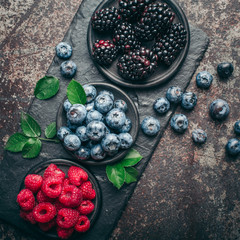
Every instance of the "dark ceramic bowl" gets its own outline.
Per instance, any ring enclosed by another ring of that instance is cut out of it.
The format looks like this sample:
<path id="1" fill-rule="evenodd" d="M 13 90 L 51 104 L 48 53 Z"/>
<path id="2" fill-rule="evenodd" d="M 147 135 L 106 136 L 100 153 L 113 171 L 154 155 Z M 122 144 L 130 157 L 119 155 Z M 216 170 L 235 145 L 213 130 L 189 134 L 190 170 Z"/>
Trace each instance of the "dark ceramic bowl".
<path id="1" fill-rule="evenodd" d="M 160 0 L 162 1 L 157 0 L 156 2 L 162 2 L 167 4 L 172 10 L 176 15 L 174 23 L 181 23 L 185 28 L 187 32 L 187 41 L 184 49 L 183 49 L 170 67 L 167 67 L 162 65 L 157 67 L 155 71 L 150 77 L 145 80 L 141 81 L 132 81 L 123 79 L 118 73 L 117 69 L 117 65 L 118 59 L 116 59 L 110 67 L 103 66 L 99 65 L 96 61 L 93 60 L 95 64 L 101 73 L 110 80 L 115 83 L 121 86 L 132 88 L 141 88 L 152 87 L 166 82 L 171 80 L 174 75 L 178 72 L 182 65 L 187 55 L 190 43 L 190 32 L 188 22 L 186 17 L 183 11 L 177 3 L 173 0 Z M 87 38 L 89 53 L 92 57 L 92 48 L 93 44 L 97 39 L 106 40 L 112 40 L 112 37 L 110 33 L 101 33 L 96 31 L 92 29 L 91 23 L 90 21 L 88 28 L 88 40 Z M 96 9 L 95 11 L 105 8 L 114 6 L 114 7 L 118 8 L 118 0 L 104 0 Z M 153 40 L 152 42 L 143 43 L 143 46 L 151 48 L 153 44 Z"/>
<path id="2" fill-rule="evenodd" d="M 46 169 L 51 163 L 55 164 L 59 168 L 67 175 L 68 169 L 72 166 L 76 166 L 81 168 L 88 173 L 88 179 L 92 184 L 92 186 L 96 193 L 96 195 L 95 199 L 91 200 L 94 204 L 95 206 L 94 210 L 91 214 L 87 215 L 90 221 L 90 230 L 97 218 L 101 208 L 102 200 L 101 191 L 98 183 L 94 175 L 85 168 L 79 164 L 75 162 L 69 160 L 63 159 L 54 159 L 46 161 L 45 161 L 38 164 L 28 171 L 24 178 L 29 174 L 37 174 L 43 176 L 43 174 Z M 55 227 L 51 230 L 47 232 L 42 231 L 37 225 L 33 225 L 23 220 L 30 227 L 35 229 L 37 233 L 41 234 L 42 236 L 46 238 L 59 239 L 57 235 L 56 229 Z M 73 235 L 69 239 L 81 238 L 81 235 L 83 234 L 74 231 Z M 24 189 L 24 179 L 21 184 L 20 190 Z"/>
<path id="3" fill-rule="evenodd" d="M 139 129 L 139 116 L 138 111 L 134 103 L 131 99 L 127 94 L 117 87 L 110 84 L 104 83 L 88 83 L 96 87 L 97 91 L 99 92 L 102 90 L 106 90 L 110 91 L 114 94 L 115 100 L 120 99 L 124 100 L 127 103 L 128 109 L 126 113 L 126 116 L 131 119 L 132 123 L 132 128 L 129 133 L 130 133 L 133 139 L 133 145 L 137 137 Z M 111 164 L 118 161 L 119 160 L 123 159 L 126 154 L 128 153 L 129 149 L 124 150 L 120 150 L 115 156 L 107 156 L 102 160 L 98 160 L 98 161 L 91 158 L 87 160 L 81 160 L 77 159 L 73 153 L 73 152 L 69 151 L 66 149 L 67 152 L 78 161 L 83 164 L 92 165 L 100 165 Z M 66 113 L 63 108 L 63 102 L 67 99 L 65 98 L 64 98 L 62 103 L 60 104 L 57 115 L 57 131 L 60 127 L 65 126 L 67 126 L 67 122 Z"/>

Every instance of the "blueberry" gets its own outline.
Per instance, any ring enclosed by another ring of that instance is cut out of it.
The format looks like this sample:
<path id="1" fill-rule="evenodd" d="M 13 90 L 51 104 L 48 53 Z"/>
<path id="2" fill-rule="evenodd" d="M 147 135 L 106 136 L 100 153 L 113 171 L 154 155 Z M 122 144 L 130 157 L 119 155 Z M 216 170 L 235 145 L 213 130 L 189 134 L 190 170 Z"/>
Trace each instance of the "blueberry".
<path id="1" fill-rule="evenodd" d="M 85 160 L 89 159 L 90 155 L 90 149 L 86 147 L 81 146 L 79 149 L 79 150 L 76 151 L 74 155 L 75 155 L 77 159 L 84 160 Z"/>
<path id="2" fill-rule="evenodd" d="M 82 142 L 85 142 L 89 140 L 89 139 L 86 133 L 86 127 L 85 126 L 81 126 L 76 129 L 76 134 Z"/>
<path id="3" fill-rule="evenodd" d="M 203 72 L 199 72 L 196 77 L 196 83 L 199 88 L 207 89 L 211 86 L 213 79 L 213 77 L 209 72 L 205 71 L 201 71 Z"/>
<path id="4" fill-rule="evenodd" d="M 160 114 L 163 114 L 167 112 L 170 108 L 170 103 L 167 98 L 163 97 L 156 99 L 153 105 L 154 110 Z"/>
<path id="5" fill-rule="evenodd" d="M 160 124 L 159 120 L 158 120 L 155 118 L 150 116 L 146 116 L 148 117 L 145 117 L 141 124 L 142 131 L 147 135 L 152 136 L 156 135 L 160 130 Z"/>
<path id="6" fill-rule="evenodd" d="M 234 130 L 237 135 L 240 135 L 240 120 L 236 121 L 238 122 L 235 122 L 234 126 Z"/>
<path id="7" fill-rule="evenodd" d="M 76 64 L 73 61 L 69 60 L 71 61 L 64 61 L 60 66 L 60 71 L 63 77 L 70 78 L 71 78 L 75 75 L 77 68 Z"/>
<path id="8" fill-rule="evenodd" d="M 106 122 L 107 124 L 110 128 L 118 130 L 122 128 L 126 120 L 126 116 L 124 112 L 119 109 L 115 108 L 113 109 L 109 112 L 108 113 L 106 116 Z"/>
<path id="9" fill-rule="evenodd" d="M 218 75 L 222 78 L 227 78 L 231 76 L 233 72 L 234 68 L 232 64 L 228 62 L 222 62 L 224 63 L 220 63 L 217 67 L 217 69 Z"/>
<path id="10" fill-rule="evenodd" d="M 102 114 L 96 110 L 92 110 L 88 112 L 86 118 L 86 124 L 90 123 L 92 121 L 103 121 L 104 119 Z"/>
<path id="11" fill-rule="evenodd" d="M 104 113 L 102 114 L 109 112 L 113 107 L 113 102 L 112 98 L 109 95 L 103 94 L 97 96 L 94 102 L 95 104 L 95 109 L 101 113 Z"/>
<path id="12" fill-rule="evenodd" d="M 183 114 L 175 114 L 171 119 L 171 120 L 170 124 L 173 130 L 179 133 L 182 133 L 187 129 L 188 125 L 188 121 L 187 117 Z"/>
<path id="13" fill-rule="evenodd" d="M 87 126 L 87 128 L 86 133 L 89 138 L 94 141 L 98 141 L 102 139 L 106 134 L 106 127 L 104 123 L 100 121 L 94 121 L 90 122 Z"/>
<path id="14" fill-rule="evenodd" d="M 220 120 L 224 120 L 229 114 L 229 110 L 230 112 L 229 106 L 227 102 L 221 99 L 216 99 L 218 100 L 213 101 L 210 106 L 210 114 L 213 119 Z"/>
<path id="15" fill-rule="evenodd" d="M 193 131 L 192 134 L 192 138 L 195 143 L 201 143 L 199 144 L 205 143 L 207 139 L 207 135 L 206 132 L 201 129 L 197 129 Z"/>
<path id="16" fill-rule="evenodd" d="M 133 144 L 133 140 L 132 136 L 128 133 L 121 133 L 117 136 L 119 137 L 121 143 L 120 148 L 125 149 L 129 149 L 132 145 Z"/>
<path id="17" fill-rule="evenodd" d="M 124 100 L 118 99 L 119 100 L 115 100 L 114 103 L 114 108 L 117 108 L 123 111 L 124 112 L 126 112 L 128 108 L 127 105 L 127 104 Z"/>
<path id="18" fill-rule="evenodd" d="M 180 87 L 176 87 L 174 86 L 172 87 L 171 87 L 167 90 L 166 97 L 169 101 L 169 102 L 174 103 L 179 103 L 182 99 L 182 95 L 183 93 Z"/>
<path id="19" fill-rule="evenodd" d="M 110 152 L 114 152 L 118 151 L 119 148 L 121 144 L 120 140 L 118 136 L 119 135 L 117 135 L 113 133 L 109 133 L 111 134 L 107 134 L 102 140 L 101 143 L 102 147 L 105 151 L 109 153 Z"/>
<path id="20" fill-rule="evenodd" d="M 85 107 L 88 112 L 92 110 L 94 110 L 94 102 L 92 102 L 87 104 L 86 103 Z"/>
<path id="21" fill-rule="evenodd" d="M 187 110 L 192 110 L 195 106 L 197 103 L 197 97 L 195 93 L 189 92 L 187 92 L 182 95 L 182 100 L 181 104 L 182 108 L 186 109 Z"/>
<path id="22" fill-rule="evenodd" d="M 116 156 L 114 155 L 118 154 L 119 151 L 115 151 L 111 152 L 108 152 L 107 155 L 111 157 Z"/>
<path id="23" fill-rule="evenodd" d="M 105 96 L 105 94 L 110 96 L 113 101 L 114 101 L 114 97 L 113 93 L 107 90 L 103 90 L 99 92 L 99 96 L 100 95 L 104 94 Z"/>
<path id="24" fill-rule="evenodd" d="M 95 160 L 101 160 L 105 158 L 106 157 L 106 153 L 103 149 L 101 145 L 102 144 L 98 144 L 94 145 L 91 149 L 91 157 Z"/>
<path id="25" fill-rule="evenodd" d="M 68 43 L 64 42 L 60 42 L 56 47 L 56 53 L 59 58 L 63 59 L 67 59 L 71 57 L 72 53 L 72 48 Z"/>
<path id="26" fill-rule="evenodd" d="M 63 141 L 66 136 L 72 133 L 70 129 L 67 127 L 64 126 L 60 128 L 57 132 L 57 136 L 59 139 L 59 140 Z"/>
<path id="27" fill-rule="evenodd" d="M 67 126 L 71 131 L 75 131 L 79 126 L 79 124 L 71 124 L 71 123 L 68 119 L 67 122 Z"/>
<path id="28" fill-rule="evenodd" d="M 130 131 L 132 127 L 132 123 L 130 119 L 128 118 L 126 118 L 126 120 L 124 124 L 119 130 L 120 133 L 126 133 Z"/>
<path id="29" fill-rule="evenodd" d="M 89 84 L 83 86 L 83 87 L 86 94 L 87 102 L 88 103 L 92 102 L 96 97 L 97 96 L 97 92 L 96 88 L 92 85 L 87 85 Z"/>
<path id="30" fill-rule="evenodd" d="M 67 113 L 67 118 L 70 122 L 72 124 L 80 124 L 85 120 L 87 113 L 85 106 L 81 104 L 73 104 L 72 106 Z"/>
<path id="31" fill-rule="evenodd" d="M 66 99 L 63 104 L 63 107 L 66 112 L 68 112 L 68 111 L 72 105 L 68 99 Z"/>
<path id="32" fill-rule="evenodd" d="M 240 153 L 240 141 L 238 140 L 239 139 L 233 138 L 229 140 L 226 146 L 226 150 L 229 155 L 236 156 Z"/>
<path id="33" fill-rule="evenodd" d="M 79 149 L 81 145 L 81 142 L 77 135 L 74 134 L 71 134 L 67 135 L 64 139 L 64 147 L 70 151 L 75 151 Z"/>

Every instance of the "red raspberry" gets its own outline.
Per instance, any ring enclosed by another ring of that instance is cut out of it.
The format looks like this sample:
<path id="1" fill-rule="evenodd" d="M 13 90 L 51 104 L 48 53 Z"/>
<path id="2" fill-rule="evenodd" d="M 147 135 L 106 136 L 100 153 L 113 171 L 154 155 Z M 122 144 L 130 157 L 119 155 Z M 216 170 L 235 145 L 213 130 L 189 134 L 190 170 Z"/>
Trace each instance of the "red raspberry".
<path id="1" fill-rule="evenodd" d="M 94 204 L 89 200 L 85 200 L 84 202 L 83 200 L 78 208 L 78 212 L 79 211 L 81 215 L 87 215 L 91 213 L 94 209 Z"/>
<path id="2" fill-rule="evenodd" d="M 50 202 L 51 203 L 55 201 L 55 199 L 47 197 L 44 193 L 40 190 L 37 194 L 36 198 L 38 203 L 46 202 Z"/>
<path id="3" fill-rule="evenodd" d="M 42 180 L 42 176 L 35 174 L 30 174 L 28 175 L 27 175 L 24 182 L 25 184 L 25 188 L 30 190 L 34 193 L 38 192 L 41 188 L 43 179 Z"/>
<path id="4" fill-rule="evenodd" d="M 63 187 L 70 185 L 72 185 L 70 182 L 69 178 L 65 178 L 63 182 Z"/>
<path id="5" fill-rule="evenodd" d="M 86 218 L 88 217 L 83 215 L 81 216 L 80 216 L 78 220 L 76 225 L 75 225 L 74 229 L 79 232 L 86 232 L 90 227 L 90 222 L 88 218 Z"/>
<path id="6" fill-rule="evenodd" d="M 36 222 L 33 216 L 33 212 L 32 211 L 28 212 L 20 210 L 20 217 L 24 219 L 26 221 L 30 222 L 32 224 L 36 224 Z"/>
<path id="7" fill-rule="evenodd" d="M 72 234 L 74 230 L 73 228 L 68 229 L 60 228 L 62 227 L 57 227 L 57 231 L 58 237 L 64 239 L 68 239 Z"/>
<path id="8" fill-rule="evenodd" d="M 65 177 L 65 173 L 54 164 L 50 164 L 45 171 L 43 177 L 43 179 L 45 179 L 49 177 L 58 177 L 62 179 L 63 181 Z"/>
<path id="9" fill-rule="evenodd" d="M 56 209 L 53 204 L 44 202 L 46 203 L 39 203 L 33 210 L 33 216 L 36 221 L 41 223 L 45 223 L 50 221 L 55 217 L 56 213 Z"/>
<path id="10" fill-rule="evenodd" d="M 91 200 L 95 198 L 96 194 L 94 188 L 93 190 L 92 185 L 90 181 L 86 181 L 88 182 L 84 182 L 80 187 L 80 191 L 81 190 L 83 195 L 83 199 Z"/>
<path id="11" fill-rule="evenodd" d="M 55 206 L 57 213 L 60 209 L 65 208 L 67 207 L 65 206 L 61 203 L 59 202 L 59 198 L 54 204 L 54 205 Z"/>
<path id="12" fill-rule="evenodd" d="M 17 196 L 17 201 L 22 210 L 26 211 L 30 211 L 34 208 L 35 204 L 35 199 L 33 193 L 28 189 L 22 189 L 18 195 Z"/>
<path id="13" fill-rule="evenodd" d="M 62 179 L 57 177 L 49 177 L 46 179 L 44 179 L 41 190 L 47 196 L 51 198 L 56 198 L 61 194 L 62 188 Z"/>
<path id="14" fill-rule="evenodd" d="M 64 208 L 60 210 L 59 211 L 57 215 L 56 221 L 58 226 L 62 228 L 70 228 L 75 227 L 73 226 L 77 223 L 79 216 L 79 212 L 77 210 L 68 208 Z"/>
<path id="15" fill-rule="evenodd" d="M 77 186 L 80 186 L 83 182 L 88 180 L 88 175 L 84 170 L 80 168 L 75 166 L 71 166 L 68 171 L 68 176 L 71 183 Z"/>
<path id="16" fill-rule="evenodd" d="M 59 197 L 59 201 L 67 207 L 69 207 L 73 208 L 79 206 L 82 200 L 82 191 L 74 185 L 69 185 L 64 187 L 63 188 L 63 189 L 60 196 Z"/>
<path id="17" fill-rule="evenodd" d="M 40 223 L 38 224 L 41 230 L 45 232 L 47 232 L 48 231 L 56 225 L 56 223 L 55 219 L 53 219 L 49 222 L 44 223 Z"/>

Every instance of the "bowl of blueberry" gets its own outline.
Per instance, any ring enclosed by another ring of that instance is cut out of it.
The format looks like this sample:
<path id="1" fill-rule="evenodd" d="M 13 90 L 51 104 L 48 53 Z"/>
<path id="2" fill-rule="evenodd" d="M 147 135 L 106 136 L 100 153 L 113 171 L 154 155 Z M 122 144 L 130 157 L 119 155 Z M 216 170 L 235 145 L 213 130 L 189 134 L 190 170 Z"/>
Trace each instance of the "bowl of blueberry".
<path id="1" fill-rule="evenodd" d="M 78 161 L 84 164 L 93 165 L 100 165 L 113 163 L 123 158 L 127 153 L 136 140 L 139 128 L 139 117 L 137 109 L 133 101 L 129 98 L 127 94 L 117 87 L 106 83 L 91 83 L 83 86 L 86 96 L 87 101 L 85 105 L 79 104 L 71 104 L 67 98 L 65 97 L 59 107 L 57 115 L 57 135 L 66 150 Z"/>

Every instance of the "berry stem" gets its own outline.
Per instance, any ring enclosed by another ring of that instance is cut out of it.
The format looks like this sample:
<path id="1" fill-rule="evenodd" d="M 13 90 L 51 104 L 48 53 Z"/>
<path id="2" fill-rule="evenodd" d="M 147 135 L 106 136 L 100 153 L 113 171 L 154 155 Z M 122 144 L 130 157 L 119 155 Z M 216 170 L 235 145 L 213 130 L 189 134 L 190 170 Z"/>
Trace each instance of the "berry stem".
<path id="1" fill-rule="evenodd" d="M 57 139 L 51 139 L 41 138 L 39 137 L 40 140 L 53 142 L 58 143 L 61 141 Z"/>

